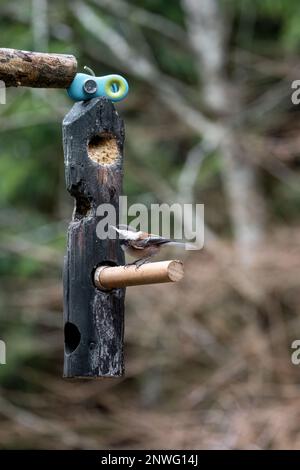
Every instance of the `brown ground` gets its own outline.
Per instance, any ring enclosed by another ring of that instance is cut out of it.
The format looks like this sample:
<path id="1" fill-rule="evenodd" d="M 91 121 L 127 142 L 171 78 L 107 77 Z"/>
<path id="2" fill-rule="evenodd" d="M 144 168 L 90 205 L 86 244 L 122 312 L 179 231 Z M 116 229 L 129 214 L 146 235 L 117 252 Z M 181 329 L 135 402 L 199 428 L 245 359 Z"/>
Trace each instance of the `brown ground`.
<path id="1" fill-rule="evenodd" d="M 119 448 L 124 449 L 179 448 L 243 448 L 300 448 L 300 366 L 291 365 L 291 344 L 294 339 L 300 339 L 300 230 L 296 228 L 289 230 L 281 229 L 268 239 L 251 271 L 244 272 L 235 265 L 233 249 L 229 246 L 216 247 L 214 256 L 206 252 L 200 254 L 190 253 L 185 260 L 186 274 L 184 281 L 176 285 L 161 285 L 129 288 L 127 293 L 126 344 L 126 375 L 124 379 L 109 379 L 98 381 L 65 381 L 61 378 L 62 362 L 61 293 L 60 281 L 54 278 L 44 279 L 31 285 L 17 282 L 14 290 L 7 292 L 7 311 L 11 321 L 27 322 L 34 326 L 33 341 L 27 346 L 31 352 L 36 348 L 39 352 L 15 368 L 13 376 L 7 378 L 0 399 L 0 442 L 2 448 Z"/>

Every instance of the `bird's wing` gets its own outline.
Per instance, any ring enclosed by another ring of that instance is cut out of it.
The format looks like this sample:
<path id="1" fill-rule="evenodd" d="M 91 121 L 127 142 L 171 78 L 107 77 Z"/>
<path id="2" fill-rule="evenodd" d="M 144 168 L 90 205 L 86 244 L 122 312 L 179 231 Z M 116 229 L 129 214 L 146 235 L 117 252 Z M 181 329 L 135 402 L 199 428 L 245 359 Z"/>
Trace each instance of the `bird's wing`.
<path id="1" fill-rule="evenodd" d="M 135 240 L 133 240 L 127 241 L 127 245 L 135 249 L 142 250 L 148 246 L 147 241 L 148 240 L 146 237 L 145 239 Z"/>
<path id="2" fill-rule="evenodd" d="M 149 237 L 139 240 L 131 241 L 131 246 L 132 246 L 137 249 L 143 249 L 150 246 L 159 245 L 165 244 L 170 242 L 170 240 L 162 237 L 156 236 L 149 236 Z"/>

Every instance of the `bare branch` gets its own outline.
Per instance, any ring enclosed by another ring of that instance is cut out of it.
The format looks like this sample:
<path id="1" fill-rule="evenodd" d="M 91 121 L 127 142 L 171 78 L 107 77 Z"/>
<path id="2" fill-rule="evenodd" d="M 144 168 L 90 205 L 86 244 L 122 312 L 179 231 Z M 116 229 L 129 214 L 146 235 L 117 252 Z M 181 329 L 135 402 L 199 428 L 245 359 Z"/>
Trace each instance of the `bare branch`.
<path id="1" fill-rule="evenodd" d="M 184 46 L 187 44 L 186 38 L 187 39 L 185 31 L 178 25 L 172 21 L 158 14 L 153 13 L 135 5 L 134 6 L 123 0 L 93 0 L 93 3 L 103 7 L 107 9 L 115 15 L 148 28 L 158 32 L 163 35 L 179 42 Z"/>
<path id="2" fill-rule="evenodd" d="M 228 106 L 228 102 L 223 92 L 224 88 L 223 74 L 225 62 L 225 31 L 223 19 L 220 13 L 220 9 L 216 0 L 181 0 L 186 13 L 186 19 L 189 38 L 197 59 L 197 63 L 199 75 L 202 79 L 203 89 L 203 97 L 208 106 L 214 110 L 221 111 L 226 111 Z"/>
<path id="3" fill-rule="evenodd" d="M 186 19 L 189 37 L 198 61 L 198 70 L 203 79 L 204 98 L 207 105 L 220 116 L 219 125 L 223 133 L 222 145 L 223 163 L 222 174 L 229 204 L 229 209 L 231 217 L 240 260 L 247 265 L 254 259 L 255 249 L 262 237 L 264 216 L 263 211 L 264 204 L 258 188 L 255 169 L 249 160 L 242 153 L 238 141 L 238 136 L 233 130 L 232 120 L 237 116 L 242 107 L 238 95 L 234 100 L 228 90 L 233 88 L 224 70 L 226 51 L 225 21 L 221 11 L 220 2 L 216 0 L 182 0 L 182 4 L 186 12 Z"/>
<path id="4" fill-rule="evenodd" d="M 205 141 L 199 143 L 190 150 L 188 154 L 184 165 L 179 176 L 177 184 L 178 190 L 178 195 L 177 200 L 185 202 L 194 202 L 194 197 L 193 193 L 201 167 L 205 159 L 212 150 L 212 147 L 208 146 Z"/>

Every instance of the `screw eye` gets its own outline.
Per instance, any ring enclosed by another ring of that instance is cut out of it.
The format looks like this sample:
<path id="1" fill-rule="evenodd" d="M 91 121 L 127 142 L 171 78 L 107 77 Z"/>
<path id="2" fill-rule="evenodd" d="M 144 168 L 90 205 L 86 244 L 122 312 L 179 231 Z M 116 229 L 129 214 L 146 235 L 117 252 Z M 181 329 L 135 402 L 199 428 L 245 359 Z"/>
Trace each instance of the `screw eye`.
<path id="1" fill-rule="evenodd" d="M 97 90 L 97 84 L 95 80 L 93 79 L 88 79 L 84 82 L 83 87 L 84 91 L 89 94 L 94 94 Z"/>

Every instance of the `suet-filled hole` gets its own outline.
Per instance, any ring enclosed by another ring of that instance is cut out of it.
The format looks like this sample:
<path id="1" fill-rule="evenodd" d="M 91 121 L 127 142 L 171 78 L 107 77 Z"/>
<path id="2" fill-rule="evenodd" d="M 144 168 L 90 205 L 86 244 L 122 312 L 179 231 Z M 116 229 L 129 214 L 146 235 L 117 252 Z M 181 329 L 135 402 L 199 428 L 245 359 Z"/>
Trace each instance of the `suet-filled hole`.
<path id="1" fill-rule="evenodd" d="M 88 148 L 88 155 L 90 159 L 99 164 L 104 165 L 110 165 L 114 163 L 118 159 L 119 155 L 119 151 L 118 146 L 116 140 L 113 136 L 108 135 L 106 136 L 94 136 L 89 143 Z"/>
<path id="2" fill-rule="evenodd" d="M 75 351 L 79 344 L 81 339 L 81 335 L 79 330 L 75 324 L 71 322 L 67 322 L 65 325 L 64 329 L 65 347 L 66 354 L 70 354 Z"/>

